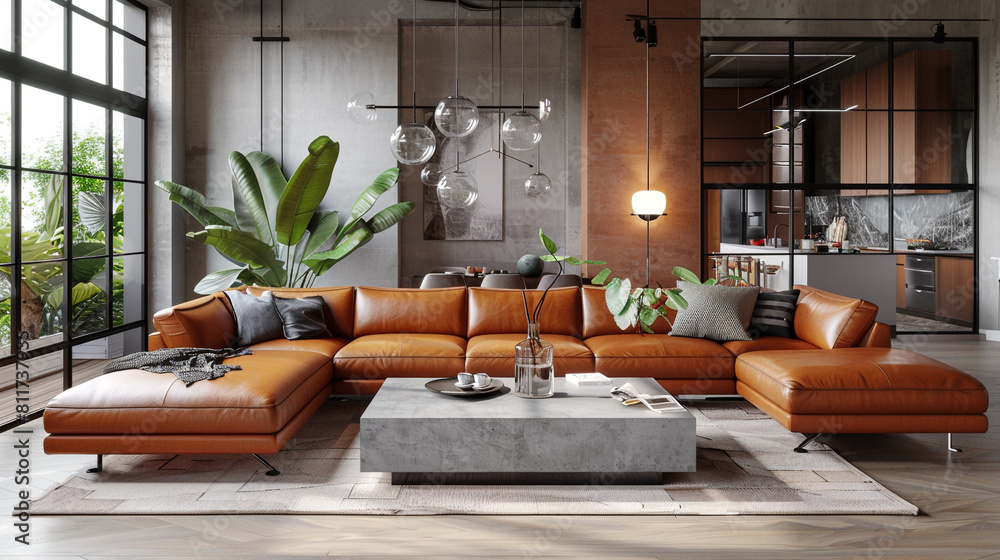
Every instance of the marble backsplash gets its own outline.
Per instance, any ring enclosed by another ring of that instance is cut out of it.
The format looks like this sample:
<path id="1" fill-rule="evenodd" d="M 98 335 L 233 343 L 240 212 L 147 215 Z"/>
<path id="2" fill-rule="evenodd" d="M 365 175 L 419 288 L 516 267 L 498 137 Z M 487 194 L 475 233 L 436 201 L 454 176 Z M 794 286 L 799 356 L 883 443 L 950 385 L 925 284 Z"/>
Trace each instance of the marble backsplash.
<path id="1" fill-rule="evenodd" d="M 806 196 L 806 219 L 814 228 L 823 224 L 829 224 L 835 216 L 846 216 L 848 228 L 847 238 L 856 246 L 892 247 L 892 238 L 909 238 L 930 239 L 935 248 L 973 251 L 973 214 L 974 200 L 972 192 L 952 192 L 954 193 L 898 195 L 894 197 L 893 218 L 896 230 L 890 235 L 888 196 Z"/>

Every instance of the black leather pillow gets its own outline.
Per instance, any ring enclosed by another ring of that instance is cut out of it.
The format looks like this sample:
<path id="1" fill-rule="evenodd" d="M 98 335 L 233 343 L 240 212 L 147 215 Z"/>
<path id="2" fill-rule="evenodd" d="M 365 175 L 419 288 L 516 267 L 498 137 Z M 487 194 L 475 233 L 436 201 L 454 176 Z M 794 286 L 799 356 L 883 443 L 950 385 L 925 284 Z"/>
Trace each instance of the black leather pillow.
<path id="1" fill-rule="evenodd" d="M 282 337 L 282 320 L 276 312 L 272 302 L 273 297 L 270 291 L 265 292 L 259 297 L 233 290 L 224 292 L 229 299 L 233 310 L 237 327 L 237 339 L 234 343 L 234 347 L 241 347 Z"/>
<path id="2" fill-rule="evenodd" d="M 797 302 L 799 295 L 799 289 L 779 292 L 762 292 L 758 295 L 748 331 L 755 340 L 763 336 L 772 336 L 788 338 L 796 338 L 793 322 Z"/>
<path id="3" fill-rule="evenodd" d="M 325 304 L 322 296 L 309 296 L 301 298 L 273 298 L 274 309 L 280 317 L 285 338 L 290 340 L 320 338 L 328 338 L 332 336 L 326 325 L 323 309 Z"/>

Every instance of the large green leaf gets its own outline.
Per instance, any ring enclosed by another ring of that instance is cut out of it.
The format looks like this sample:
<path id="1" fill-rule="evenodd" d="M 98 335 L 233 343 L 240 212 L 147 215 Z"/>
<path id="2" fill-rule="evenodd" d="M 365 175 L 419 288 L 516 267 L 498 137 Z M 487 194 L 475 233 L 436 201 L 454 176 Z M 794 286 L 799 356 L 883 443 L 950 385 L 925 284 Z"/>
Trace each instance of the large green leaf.
<path id="1" fill-rule="evenodd" d="M 44 191 L 44 214 L 43 233 L 50 238 L 55 236 L 58 230 L 62 225 L 63 216 L 62 207 L 62 196 L 64 188 L 64 178 L 56 175 L 51 175 L 46 185 Z"/>
<path id="2" fill-rule="evenodd" d="M 373 233 L 377 234 L 397 224 L 400 220 L 414 211 L 415 205 L 413 202 L 405 201 L 390 206 L 378 212 L 367 222 Z"/>
<path id="3" fill-rule="evenodd" d="M 284 263 L 275 256 L 271 245 L 260 240 L 248 233 L 226 226 L 208 226 L 203 231 L 187 233 L 188 237 L 213 246 L 222 254 L 241 263 L 245 263 L 257 268 L 262 268 L 265 279 L 268 272 L 272 274 L 273 285 L 283 286 L 287 279 Z"/>
<path id="4" fill-rule="evenodd" d="M 372 208 L 379 197 L 393 187 L 398 182 L 399 168 L 392 168 L 387 170 L 378 176 L 373 183 L 360 194 L 352 207 L 351 214 L 351 219 L 354 220 L 364 215 Z"/>
<path id="5" fill-rule="evenodd" d="M 301 239 L 316 210 L 328 191 L 333 170 L 339 155 L 339 144 L 324 136 L 320 136 L 309 145 L 309 153 L 296 170 L 290 179 L 278 203 L 275 225 L 276 241 L 286 245 L 294 245 Z"/>
<path id="6" fill-rule="evenodd" d="M 106 223 L 106 206 L 104 202 L 104 197 L 92 192 L 80 192 L 78 200 L 78 211 L 81 222 L 89 233 L 93 235 L 104 231 Z"/>
<path id="7" fill-rule="evenodd" d="M 207 202 L 203 195 L 194 190 L 170 181 L 156 181 L 155 185 L 170 194 L 169 199 L 177 204 L 190 214 L 204 227 L 212 225 L 237 227 L 235 212 L 224 208 L 207 206 Z"/>
<path id="8" fill-rule="evenodd" d="M 688 269 L 680 266 L 676 266 L 672 268 L 672 273 L 679 278 L 685 281 L 698 284 L 701 284 L 701 281 L 697 275 Z"/>
<path id="9" fill-rule="evenodd" d="M 214 272 L 207 275 L 195 286 L 194 291 L 200 294 L 207 295 L 229 288 L 236 282 L 238 278 L 247 268 L 238 268 L 236 269 L 230 269 Z"/>
<path id="10" fill-rule="evenodd" d="M 238 220 L 242 210 L 246 212 L 256 232 L 258 238 L 269 243 L 274 243 L 274 233 L 271 226 L 261 187 L 253 167 L 245 156 L 237 151 L 232 151 L 229 157 L 229 161 L 234 192 L 234 202 L 236 206 Z M 240 221 L 240 228 L 246 231 L 251 231 L 246 227 L 245 218 Z"/>
<path id="11" fill-rule="evenodd" d="M 597 274 L 591 281 L 591 285 L 603 285 L 604 283 L 611 274 L 611 270 L 609 268 L 605 268 Z"/>
<path id="12" fill-rule="evenodd" d="M 641 324 L 645 327 L 651 326 L 658 316 L 659 318 L 659 313 L 654 309 L 648 307 L 644 307 L 639 311 L 639 315 L 638 319 Z"/>
<path id="13" fill-rule="evenodd" d="M 338 245 L 331 250 L 314 254 L 303 260 L 303 263 L 307 265 L 318 276 L 322 275 L 331 267 L 361 246 L 365 244 L 372 239 L 374 235 L 369 227 L 363 221 L 349 233 L 344 238 Z"/>
<path id="14" fill-rule="evenodd" d="M 622 330 L 635 326 L 638 320 L 639 306 L 636 300 L 629 298 L 627 301 L 626 305 L 620 313 L 614 315 L 614 319 L 618 327 Z"/>
<path id="15" fill-rule="evenodd" d="M 324 213 L 316 213 L 313 218 L 308 228 L 310 235 L 306 243 L 303 253 L 305 256 L 309 256 L 323 246 L 337 231 L 339 224 L 339 217 L 337 211 L 332 211 Z"/>
<path id="16" fill-rule="evenodd" d="M 623 280 L 616 278 L 607 284 L 605 295 L 607 306 L 613 315 L 618 315 L 625 309 L 628 303 L 631 290 L 630 280 L 627 278 Z"/>
<path id="17" fill-rule="evenodd" d="M 247 153 L 247 160 L 252 166 L 260 186 L 262 198 L 266 209 L 269 223 L 273 234 L 278 204 L 288 182 L 276 160 L 268 154 L 257 151 Z"/>
<path id="18" fill-rule="evenodd" d="M 542 242 L 544 247 L 550 254 L 554 255 L 557 250 L 557 245 L 547 236 L 543 233 L 542 229 L 539 229 L 539 236 Z"/>

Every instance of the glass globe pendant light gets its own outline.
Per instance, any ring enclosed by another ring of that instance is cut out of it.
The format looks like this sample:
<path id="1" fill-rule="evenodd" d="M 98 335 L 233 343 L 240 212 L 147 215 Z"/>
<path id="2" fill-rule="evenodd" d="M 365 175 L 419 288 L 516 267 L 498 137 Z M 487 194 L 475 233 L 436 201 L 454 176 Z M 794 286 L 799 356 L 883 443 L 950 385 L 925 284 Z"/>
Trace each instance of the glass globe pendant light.
<path id="1" fill-rule="evenodd" d="M 438 200 L 446 207 L 455 209 L 470 208 L 475 202 L 479 195 L 477 181 L 469 174 L 457 168 L 444 174 L 437 187 Z"/>
<path id="2" fill-rule="evenodd" d="M 521 110 L 505 120 L 502 126 L 501 135 L 503 142 L 509 150 L 524 151 L 534 148 L 541 141 L 541 125 L 539 119 L 525 110 L 524 101 L 524 4 L 522 0 L 521 5 Z"/>
<path id="3" fill-rule="evenodd" d="M 370 92 L 366 91 L 362 91 L 354 94 L 350 99 L 347 105 L 347 109 L 350 117 L 356 124 L 367 125 L 372 123 L 377 120 L 378 115 L 375 109 L 370 107 L 375 105 L 374 95 Z"/>
<path id="4" fill-rule="evenodd" d="M 420 165 L 429 161 L 435 152 L 436 148 L 436 139 L 430 128 L 423 124 L 416 122 L 416 58 L 415 54 L 416 46 L 416 12 L 415 8 L 416 0 L 411 2 L 413 20 L 411 53 L 412 57 L 411 64 L 413 93 L 412 102 L 412 116 L 413 122 L 399 125 L 389 138 L 390 149 L 396 160 L 405 165 Z"/>
<path id="5" fill-rule="evenodd" d="M 455 5 L 455 74 L 456 90 L 455 95 L 441 100 L 436 107 L 434 115 L 435 124 L 442 134 L 450 138 L 460 138 L 468 136 L 477 128 L 480 118 L 478 107 L 473 101 L 459 94 L 459 50 L 458 3 L 456 0 Z"/>
<path id="6" fill-rule="evenodd" d="M 421 170 L 420 177 L 422 183 L 427 186 L 437 186 L 440 182 L 444 175 L 440 166 L 435 163 L 429 163 Z"/>
<path id="7" fill-rule="evenodd" d="M 525 181 L 524 186 L 526 195 L 530 198 L 540 198 L 546 196 L 551 191 L 552 185 L 550 178 L 543 173 L 538 172 L 530 175 Z"/>
<path id="8" fill-rule="evenodd" d="M 540 198 L 547 197 L 551 190 L 552 186 L 552 182 L 550 178 L 541 171 L 540 160 L 541 148 L 536 153 L 536 172 L 532 174 L 525 180 L 524 187 L 526 196 L 530 198 Z M 539 101 L 539 117 L 538 121 L 543 121 L 547 119 L 551 110 L 551 102 L 547 99 Z M 540 33 L 536 29 L 536 83 L 540 89 Z"/>

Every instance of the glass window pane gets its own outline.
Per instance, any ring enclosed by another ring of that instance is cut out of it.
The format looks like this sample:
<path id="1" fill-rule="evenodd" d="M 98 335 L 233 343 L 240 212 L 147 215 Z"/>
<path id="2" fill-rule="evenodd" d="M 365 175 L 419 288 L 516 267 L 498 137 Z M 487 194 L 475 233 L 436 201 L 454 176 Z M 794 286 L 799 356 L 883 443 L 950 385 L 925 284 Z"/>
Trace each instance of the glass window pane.
<path id="1" fill-rule="evenodd" d="M 42 410 L 52 398 L 62 392 L 62 355 L 59 351 L 29 359 L 19 364 L 11 364 L 0 368 L 0 386 L 13 387 L 16 371 L 29 371 L 31 378 L 27 414 L 32 414 Z M 20 420 L 17 409 L 13 405 L 12 399 L 8 398 L 7 402 L 11 404 L 0 408 L 0 423 L 5 424 Z"/>
<path id="2" fill-rule="evenodd" d="M 0 356 L 5 356 L 10 354 L 11 331 L 11 285 L 12 269 L 9 267 L 0 267 Z"/>
<path id="3" fill-rule="evenodd" d="M 77 100 L 73 100 L 73 142 L 72 173 L 77 174 L 99 176 L 107 176 L 106 159 L 107 148 L 106 143 L 107 113 L 106 109 Z"/>
<path id="4" fill-rule="evenodd" d="M 21 319 L 21 329 L 27 332 L 28 340 L 37 341 L 31 344 L 32 348 L 58 343 L 63 340 L 63 320 L 62 309 L 64 277 L 64 261 L 22 266 L 22 281 L 27 290 L 22 290 Z"/>
<path id="5" fill-rule="evenodd" d="M 12 0 L 0 0 L 0 49 L 12 51 Z"/>
<path id="6" fill-rule="evenodd" d="M 73 0 L 73 4 L 102 19 L 106 19 L 107 15 L 107 8 L 105 0 Z"/>
<path id="7" fill-rule="evenodd" d="M 21 187 L 21 255 L 23 261 L 41 261 L 59 258 L 63 255 L 62 214 L 62 193 L 66 177 L 53 174 L 24 172 L 22 176 Z"/>
<path id="8" fill-rule="evenodd" d="M 113 24 L 118 27 L 144 40 L 146 39 L 146 12 L 140 8 L 116 0 L 113 4 Z"/>
<path id="9" fill-rule="evenodd" d="M 74 257 L 108 254 L 105 239 L 106 233 L 106 222 L 107 210 L 105 200 L 105 181 L 98 179 L 73 177 L 73 202 L 74 206 L 73 229 Z"/>
<path id="10" fill-rule="evenodd" d="M 72 295 L 71 308 L 72 320 L 71 324 L 73 336 L 95 332 L 107 328 L 106 298 L 107 284 L 107 260 L 103 258 L 74 259 L 71 264 L 73 283 L 71 290 Z"/>
<path id="11" fill-rule="evenodd" d="M 145 198 L 144 185 L 140 183 L 128 183 L 114 182 L 114 189 L 115 208 L 112 218 L 113 248 L 115 253 L 125 252 L 129 253 L 142 252 L 144 248 L 144 216 Z"/>
<path id="12" fill-rule="evenodd" d="M 973 43 L 964 41 L 938 44 L 929 41 L 894 43 L 893 92 L 894 109 L 941 110 L 947 109 L 968 110 L 974 108 L 975 100 Z"/>
<path id="13" fill-rule="evenodd" d="M 84 77 L 102 84 L 107 84 L 107 32 L 106 28 L 78 14 L 73 14 L 73 33 L 72 58 L 74 74 Z"/>
<path id="14" fill-rule="evenodd" d="M 897 243 L 896 250 L 916 249 L 923 250 L 952 251 L 969 253 L 973 252 L 974 242 L 973 221 L 974 193 L 970 191 L 924 190 L 896 190 L 893 199 L 893 235 Z"/>
<path id="15" fill-rule="evenodd" d="M 11 253 L 10 234 L 11 218 L 12 218 L 10 201 L 11 193 L 10 183 L 11 171 L 5 168 L 0 168 L 0 264 L 8 263 L 12 261 Z"/>
<path id="16" fill-rule="evenodd" d="M 61 171 L 65 169 L 64 149 L 65 98 L 60 95 L 28 86 L 22 85 L 21 105 L 22 127 L 21 133 L 22 165 L 31 168 Z"/>
<path id="17" fill-rule="evenodd" d="M 12 156 L 12 117 L 13 113 L 12 108 L 12 86 L 10 81 L 5 79 L 0 78 L 0 165 L 13 165 Z"/>
<path id="18" fill-rule="evenodd" d="M 143 255 L 128 255 L 113 258 L 112 294 L 113 320 L 113 326 L 119 326 L 126 323 L 141 320 L 142 316 L 142 294 L 145 288 L 143 272 Z"/>
<path id="19" fill-rule="evenodd" d="M 119 89 L 140 97 L 146 97 L 145 49 L 142 45 L 131 40 L 118 33 L 113 33 L 113 57 L 112 86 Z"/>
<path id="20" fill-rule="evenodd" d="M 21 42 L 22 54 L 27 57 L 60 69 L 65 69 L 64 51 L 65 43 L 65 9 L 49 0 L 22 0 Z"/>
<path id="21" fill-rule="evenodd" d="M 113 139 L 115 154 L 113 177 L 134 180 L 143 180 L 144 176 L 143 162 L 144 148 L 144 123 L 141 119 L 118 112 L 113 112 Z"/>
<path id="22" fill-rule="evenodd" d="M 894 111 L 892 115 L 893 123 L 893 179 L 894 183 L 917 184 L 971 184 L 975 176 L 974 145 L 974 112 L 934 111 Z"/>

